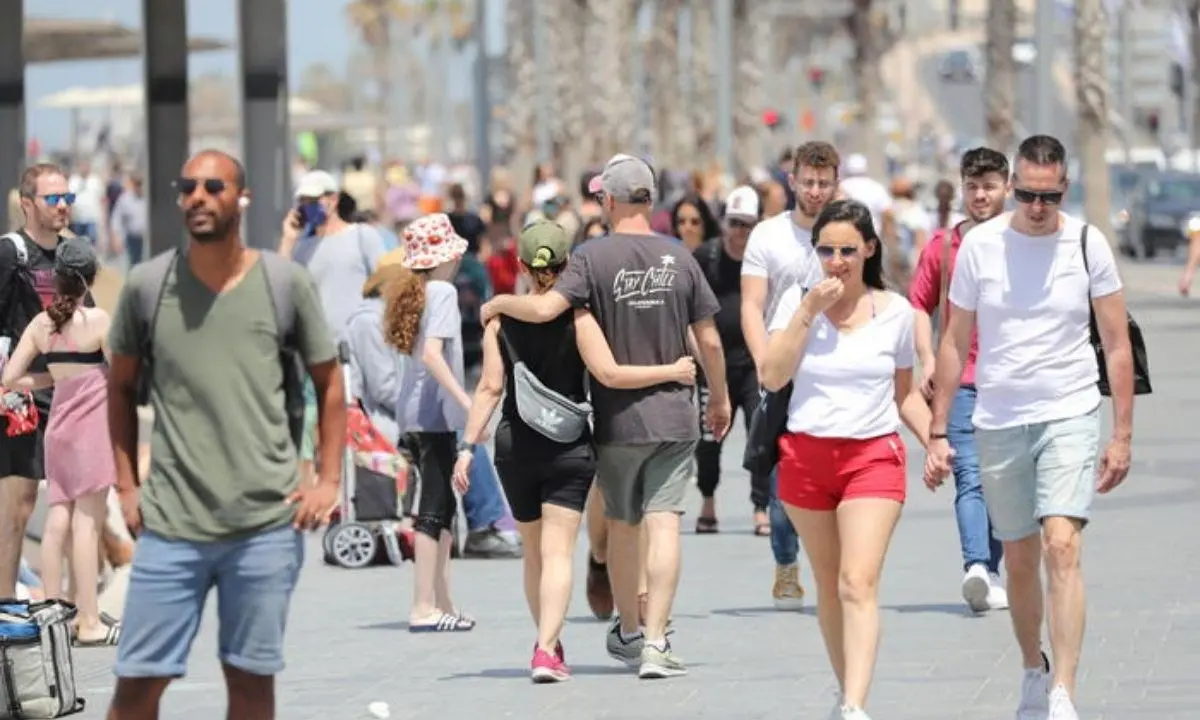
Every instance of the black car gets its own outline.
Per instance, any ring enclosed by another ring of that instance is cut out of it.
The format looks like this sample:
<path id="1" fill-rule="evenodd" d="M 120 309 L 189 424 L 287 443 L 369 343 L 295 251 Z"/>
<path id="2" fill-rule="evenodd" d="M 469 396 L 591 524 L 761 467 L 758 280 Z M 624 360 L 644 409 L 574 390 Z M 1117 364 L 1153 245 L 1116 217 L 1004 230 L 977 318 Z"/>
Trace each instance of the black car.
<path id="1" fill-rule="evenodd" d="M 1175 171 L 1160 171 L 1145 174 L 1130 193 L 1128 226 L 1121 243 L 1121 251 L 1139 258 L 1151 258 L 1161 251 L 1171 253 L 1178 247 L 1187 244 L 1189 232 L 1200 231 L 1200 175 Z"/>

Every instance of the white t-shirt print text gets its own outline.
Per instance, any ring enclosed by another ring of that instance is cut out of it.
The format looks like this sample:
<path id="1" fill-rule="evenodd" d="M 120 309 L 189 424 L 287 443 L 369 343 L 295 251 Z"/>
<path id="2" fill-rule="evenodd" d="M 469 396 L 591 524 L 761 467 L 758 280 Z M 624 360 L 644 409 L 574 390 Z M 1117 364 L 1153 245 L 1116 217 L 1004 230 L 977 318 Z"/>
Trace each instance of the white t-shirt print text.
<path id="1" fill-rule="evenodd" d="M 613 284 L 613 296 L 614 304 L 623 303 L 630 307 L 641 309 L 662 306 L 665 302 L 668 295 L 674 291 L 674 285 L 678 272 L 675 268 L 675 258 L 670 255 L 662 255 L 660 267 L 652 267 L 645 270 L 632 270 L 622 269 L 616 274 Z"/>

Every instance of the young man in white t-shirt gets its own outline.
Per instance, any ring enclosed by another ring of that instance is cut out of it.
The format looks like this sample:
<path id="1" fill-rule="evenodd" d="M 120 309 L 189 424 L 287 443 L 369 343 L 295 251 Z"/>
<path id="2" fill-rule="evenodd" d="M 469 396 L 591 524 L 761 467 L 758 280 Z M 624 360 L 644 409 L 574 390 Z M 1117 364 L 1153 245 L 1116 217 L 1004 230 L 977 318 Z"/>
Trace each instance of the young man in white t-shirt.
<path id="1" fill-rule="evenodd" d="M 1019 149 L 1011 183 L 1018 208 L 971 229 L 962 242 L 949 293 L 951 309 L 948 329 L 938 355 L 926 482 L 934 484 L 949 470 L 952 453 L 947 442 L 947 419 L 974 328 L 978 328 L 977 405 L 973 415 L 983 488 L 996 537 L 1003 542 L 1012 622 L 1025 669 L 1018 719 L 1078 720 L 1072 700 L 1084 629 L 1084 587 L 1080 562 L 1082 536 L 1095 492 L 1108 493 L 1123 481 L 1129 469 L 1133 400 L 1133 367 L 1122 285 L 1107 238 L 1092 227 L 1083 243 L 1084 222 L 1058 212 L 1067 187 L 1065 149 L 1057 139 L 1039 134 L 1024 140 Z M 1113 402 L 1113 434 L 1100 460 L 1100 403 L 1097 359 L 1090 342 L 1089 311 L 1094 312 L 1105 355 Z M 1041 628 L 1044 616 L 1040 569 L 1044 561 L 1048 577 L 1049 634 L 1053 668 L 1041 649 Z"/>
<path id="2" fill-rule="evenodd" d="M 794 211 L 779 214 L 758 224 L 748 239 L 741 270 L 741 319 L 744 338 L 760 377 L 768 340 L 767 323 L 785 290 L 796 284 L 808 288 L 823 279 L 823 272 L 813 250 L 811 229 L 818 214 L 833 200 L 838 188 L 839 155 L 832 145 L 824 142 L 808 142 L 795 150 L 790 181 L 797 199 Z M 777 481 L 773 473 L 770 509 L 770 538 L 776 569 L 772 594 L 776 608 L 782 610 L 799 610 L 803 605 L 804 590 L 800 584 L 798 562 L 799 540 L 774 491 Z"/>

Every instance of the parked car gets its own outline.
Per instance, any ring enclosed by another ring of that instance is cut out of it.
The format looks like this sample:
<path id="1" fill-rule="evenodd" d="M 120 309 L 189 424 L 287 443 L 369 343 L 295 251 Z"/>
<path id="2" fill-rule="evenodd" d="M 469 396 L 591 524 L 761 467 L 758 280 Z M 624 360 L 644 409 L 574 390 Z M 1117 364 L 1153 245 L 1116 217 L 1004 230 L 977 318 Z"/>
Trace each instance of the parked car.
<path id="1" fill-rule="evenodd" d="M 968 83 L 976 82 L 982 77 L 982 67 L 979 57 L 979 53 L 973 49 L 962 48 L 948 51 L 941 58 L 938 71 L 941 79 L 946 81 Z"/>
<path id="2" fill-rule="evenodd" d="M 1175 171 L 1156 171 L 1142 176 L 1130 195 L 1128 226 L 1120 247 L 1124 253 L 1140 258 L 1152 258 L 1159 252 L 1174 252 L 1177 247 L 1187 244 L 1189 233 L 1200 231 L 1200 175 Z"/>
<path id="3" fill-rule="evenodd" d="M 1111 220 L 1112 226 L 1121 244 L 1125 243 L 1129 214 L 1129 198 L 1145 170 L 1141 170 L 1121 165 L 1110 165 L 1109 185 Z M 1070 183 L 1062 208 L 1064 212 L 1075 217 L 1086 218 L 1086 213 L 1084 206 L 1084 186 L 1081 180 L 1076 179 Z"/>

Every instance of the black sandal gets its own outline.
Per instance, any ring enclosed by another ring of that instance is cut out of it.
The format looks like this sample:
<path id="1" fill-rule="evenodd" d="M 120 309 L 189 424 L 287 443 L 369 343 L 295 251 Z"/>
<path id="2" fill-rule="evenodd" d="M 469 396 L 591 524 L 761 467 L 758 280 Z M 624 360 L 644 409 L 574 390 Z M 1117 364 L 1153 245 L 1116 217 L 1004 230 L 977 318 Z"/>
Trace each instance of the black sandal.
<path id="1" fill-rule="evenodd" d="M 695 529 L 695 534 L 715 534 L 719 533 L 719 520 L 715 517 L 709 517 L 701 516 L 697 518 Z"/>

